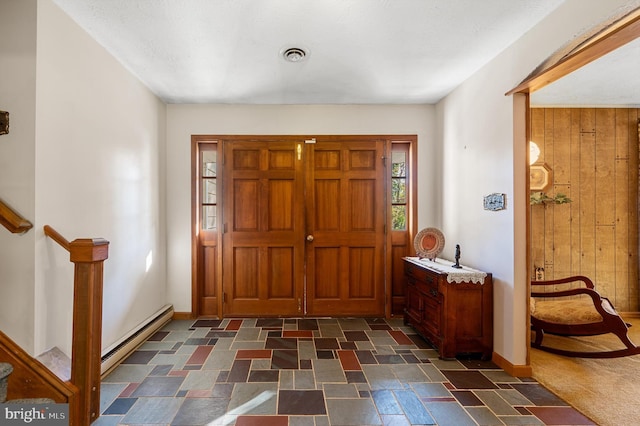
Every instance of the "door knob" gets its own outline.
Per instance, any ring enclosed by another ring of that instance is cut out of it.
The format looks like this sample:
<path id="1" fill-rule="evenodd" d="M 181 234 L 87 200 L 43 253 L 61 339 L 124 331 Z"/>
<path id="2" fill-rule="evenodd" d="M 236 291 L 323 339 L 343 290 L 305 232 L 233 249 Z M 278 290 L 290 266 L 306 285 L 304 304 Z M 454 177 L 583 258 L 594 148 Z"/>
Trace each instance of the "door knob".
<path id="1" fill-rule="evenodd" d="M 314 240 L 314 236 L 312 235 L 308 235 L 306 238 L 306 239 L 308 242 L 312 242 Z"/>

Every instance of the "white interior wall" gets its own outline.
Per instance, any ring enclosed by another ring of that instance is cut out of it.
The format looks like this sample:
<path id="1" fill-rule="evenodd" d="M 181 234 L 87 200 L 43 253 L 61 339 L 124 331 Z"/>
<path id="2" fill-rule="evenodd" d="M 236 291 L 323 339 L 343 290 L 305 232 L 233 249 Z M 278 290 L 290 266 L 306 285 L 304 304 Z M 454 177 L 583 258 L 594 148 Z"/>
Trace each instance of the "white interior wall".
<path id="1" fill-rule="evenodd" d="M 71 241 L 77 238 L 104 238 L 110 242 L 109 255 L 104 267 L 103 348 L 109 346 L 166 304 L 164 196 L 163 170 L 166 106 L 51 1 L 38 1 L 37 56 L 36 140 L 35 160 L 36 170 L 35 261 L 35 336 L 35 354 L 57 345 L 70 356 L 73 282 L 73 266 L 66 251 L 43 234 L 42 227 L 47 223 Z"/>
<path id="2" fill-rule="evenodd" d="M 525 188 L 526 164 L 525 140 L 520 115 L 524 115 L 523 102 L 503 95 L 521 81 L 544 60 L 568 41 L 608 18 L 619 13 L 619 8 L 629 9 L 630 2 L 615 0 L 604 2 L 597 0 L 568 0 L 538 25 L 479 71 L 437 105 L 438 134 L 443 146 L 443 232 L 449 239 L 461 244 L 463 263 L 492 272 L 494 280 L 494 351 L 516 366 L 527 364 L 526 294 L 526 236 L 524 215 L 528 206 L 528 195 Z M 484 211 L 482 203 L 483 197 L 493 192 L 506 193 L 507 209 L 499 212 Z M 519 117 L 514 116 L 514 109 L 518 110 Z M 514 117 L 517 125 L 514 132 Z"/>
<path id="3" fill-rule="evenodd" d="M 419 134 L 419 226 L 441 226 L 447 238 L 446 256 L 455 242 L 462 244 L 462 262 L 493 272 L 496 285 L 495 350 L 517 366 L 526 362 L 524 255 L 524 222 L 521 216 L 528 205 L 524 187 L 524 148 L 513 144 L 521 135 L 513 134 L 514 102 L 503 95 L 563 43 L 634 2 L 618 0 L 570 0 L 479 72 L 435 108 L 428 106 L 267 106 L 169 105 L 166 156 L 164 150 L 164 106 L 47 0 L 0 0 L 0 67 L 4 74 L 0 81 L 1 109 L 11 111 L 11 133 L 0 137 L 0 196 L 37 226 L 22 237 L 0 230 L 0 322 L 2 329 L 30 352 L 43 350 L 52 345 L 66 346 L 68 334 L 50 334 L 51 307 L 69 313 L 69 303 L 55 299 L 69 291 L 71 267 L 67 256 L 41 234 L 42 225 L 49 223 L 70 238 L 96 236 L 112 241 L 105 276 L 104 347 L 117 339 L 169 300 L 180 311 L 190 311 L 190 134 Z M 506 192 L 508 210 L 494 213 L 482 210 L 482 197 L 492 192 Z M 164 158 L 166 163 L 167 294 L 164 293 Z M 38 6 L 38 62 L 37 127 L 35 112 L 35 10 Z M 146 271 L 148 253 L 154 254 L 150 270 Z"/>
<path id="4" fill-rule="evenodd" d="M 36 49 L 36 0 L 0 0 L 0 110 L 10 112 L 10 134 L 0 135 L 0 198 L 25 218 L 33 223 L 35 210 L 34 202 L 35 182 L 34 164 L 35 140 L 35 97 Z M 33 351 L 34 303 L 34 230 L 21 235 L 11 233 L 0 225 L 0 329 L 27 351 Z"/>
<path id="5" fill-rule="evenodd" d="M 435 140 L 434 107 L 423 105 L 391 106 L 354 105 L 347 106 L 327 105 L 306 106 L 302 105 L 280 106 L 204 105 L 168 105 L 167 121 L 167 253 L 168 300 L 178 312 L 191 312 L 191 134 L 221 135 L 244 134 L 316 135 L 327 134 L 418 134 L 418 196 L 419 226 L 438 226 L 440 217 L 438 213 L 439 181 L 432 171 L 437 167 L 440 150 Z"/>

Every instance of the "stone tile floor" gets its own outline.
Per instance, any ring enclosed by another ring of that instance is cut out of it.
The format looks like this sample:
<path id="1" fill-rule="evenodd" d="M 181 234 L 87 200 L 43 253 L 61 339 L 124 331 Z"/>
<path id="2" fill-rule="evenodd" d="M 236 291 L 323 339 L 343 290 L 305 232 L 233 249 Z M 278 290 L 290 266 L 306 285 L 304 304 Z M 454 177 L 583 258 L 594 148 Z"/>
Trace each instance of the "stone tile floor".
<path id="1" fill-rule="evenodd" d="M 591 421 L 532 379 L 522 379 L 511 377 L 491 362 L 472 359 L 440 360 L 436 352 L 399 319 L 338 318 L 334 319 L 241 319 L 172 321 L 155 334 L 103 380 L 101 388 L 101 417 L 92 425 L 234 425 L 238 426 L 421 425 L 595 425 Z"/>

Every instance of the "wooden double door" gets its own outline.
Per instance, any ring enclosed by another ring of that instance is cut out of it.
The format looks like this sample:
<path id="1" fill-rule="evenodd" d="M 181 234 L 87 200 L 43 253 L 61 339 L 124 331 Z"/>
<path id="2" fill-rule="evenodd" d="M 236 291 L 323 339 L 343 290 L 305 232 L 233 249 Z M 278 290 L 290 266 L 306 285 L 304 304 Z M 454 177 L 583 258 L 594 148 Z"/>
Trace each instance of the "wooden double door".
<path id="1" fill-rule="evenodd" d="M 222 142 L 222 201 L 221 250 L 222 308 L 223 316 L 325 316 L 372 315 L 385 316 L 385 223 L 386 219 L 385 182 L 385 142 L 381 140 L 365 140 L 344 137 L 311 139 L 284 137 L 270 139 L 265 137 L 257 140 L 237 139 Z"/>

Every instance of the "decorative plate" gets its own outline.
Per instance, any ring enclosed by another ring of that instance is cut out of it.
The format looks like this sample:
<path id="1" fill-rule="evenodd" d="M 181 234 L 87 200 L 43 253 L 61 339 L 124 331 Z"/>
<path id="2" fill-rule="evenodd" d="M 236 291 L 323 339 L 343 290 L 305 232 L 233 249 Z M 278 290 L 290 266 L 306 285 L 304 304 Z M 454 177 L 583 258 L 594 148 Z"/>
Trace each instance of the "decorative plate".
<path id="1" fill-rule="evenodd" d="M 414 242 L 414 246 L 417 256 L 421 258 L 435 259 L 442 251 L 445 244 L 445 240 L 444 236 L 440 230 L 436 228 L 426 228 L 417 233 Z"/>

